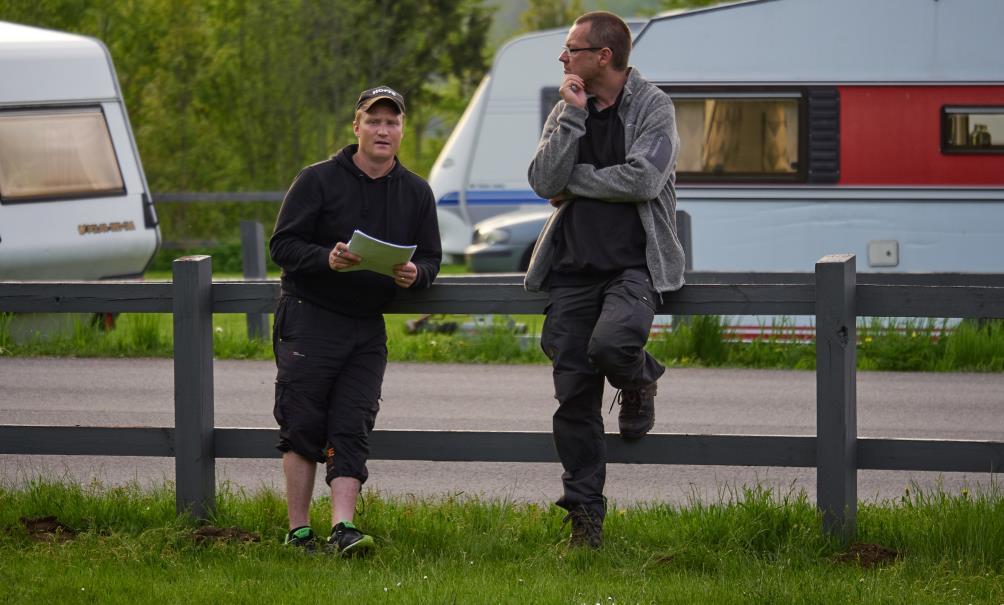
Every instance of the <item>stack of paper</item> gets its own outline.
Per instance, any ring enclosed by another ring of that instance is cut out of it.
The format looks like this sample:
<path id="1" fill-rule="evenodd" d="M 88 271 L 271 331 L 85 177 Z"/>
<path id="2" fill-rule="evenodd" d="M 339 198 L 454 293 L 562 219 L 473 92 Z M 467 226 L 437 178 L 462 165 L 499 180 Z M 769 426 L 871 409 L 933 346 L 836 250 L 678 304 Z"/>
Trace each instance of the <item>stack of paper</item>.
<path id="1" fill-rule="evenodd" d="M 416 245 L 403 246 L 383 241 L 368 235 L 359 230 L 355 230 L 348 244 L 348 250 L 361 258 L 360 264 L 340 270 L 345 271 L 368 270 L 394 277 L 393 266 L 409 262 L 416 248 Z"/>

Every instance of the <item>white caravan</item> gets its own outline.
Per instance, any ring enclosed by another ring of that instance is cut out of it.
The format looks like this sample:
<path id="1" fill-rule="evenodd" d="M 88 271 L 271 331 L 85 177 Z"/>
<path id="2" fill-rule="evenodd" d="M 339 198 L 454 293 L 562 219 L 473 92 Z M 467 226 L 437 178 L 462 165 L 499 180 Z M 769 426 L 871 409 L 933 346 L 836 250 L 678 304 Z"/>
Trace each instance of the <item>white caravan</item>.
<path id="1" fill-rule="evenodd" d="M 1004 35 L 1004 1 L 992 0 L 755 0 L 652 18 L 636 37 L 631 63 L 674 98 L 682 143 L 677 172 L 679 208 L 692 216 L 692 265 L 697 271 L 811 271 L 814 262 L 827 253 L 856 253 L 859 271 L 932 272 L 1002 272 L 1004 254 Z M 457 255 L 470 243 L 471 224 L 506 211 L 548 208 L 527 186 L 526 170 L 563 71 L 556 58 L 566 30 L 554 30 L 519 38 L 500 50 L 493 66 L 435 164 L 430 179 L 443 216 L 444 250 Z"/>
<path id="2" fill-rule="evenodd" d="M 155 253 L 160 239 L 157 220 L 109 52 L 100 40 L 0 21 L 0 259 L 0 280 L 41 280 L 125 278 L 141 275 Z"/>

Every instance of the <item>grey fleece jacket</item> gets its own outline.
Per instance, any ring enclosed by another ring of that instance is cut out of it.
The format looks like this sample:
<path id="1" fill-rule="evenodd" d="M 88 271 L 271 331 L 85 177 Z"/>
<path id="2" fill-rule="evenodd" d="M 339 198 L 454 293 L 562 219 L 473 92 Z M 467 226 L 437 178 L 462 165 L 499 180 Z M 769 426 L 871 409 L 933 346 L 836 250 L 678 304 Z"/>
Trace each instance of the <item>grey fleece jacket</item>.
<path id="1" fill-rule="evenodd" d="M 579 139 L 584 135 L 588 110 L 559 101 L 549 115 L 528 172 L 529 184 L 535 193 L 546 200 L 563 192 L 613 203 L 632 203 L 636 205 L 646 236 L 646 263 L 655 289 L 661 292 L 676 291 L 684 285 L 684 253 L 677 236 L 675 216 L 676 209 L 675 172 L 679 141 L 676 127 L 674 106 L 668 95 L 643 78 L 635 67 L 630 69 L 618 112 L 624 126 L 626 163 L 599 169 L 589 164 L 576 164 Z M 527 290 L 538 291 L 547 288 L 546 279 L 551 268 L 555 249 L 554 234 L 564 211 L 574 199 L 559 206 L 546 222 L 535 246 L 524 282 Z"/>

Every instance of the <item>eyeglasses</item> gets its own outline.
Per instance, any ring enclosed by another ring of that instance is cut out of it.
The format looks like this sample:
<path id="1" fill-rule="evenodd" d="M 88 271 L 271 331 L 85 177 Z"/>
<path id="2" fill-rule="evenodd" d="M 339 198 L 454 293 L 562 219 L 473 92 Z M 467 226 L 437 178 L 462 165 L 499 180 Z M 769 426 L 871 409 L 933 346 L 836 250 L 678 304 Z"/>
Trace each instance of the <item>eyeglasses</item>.
<path id="1" fill-rule="evenodd" d="M 584 51 L 597 51 L 601 50 L 607 47 L 588 47 L 574 48 L 566 46 L 562 46 L 560 56 L 566 53 L 570 55 L 570 56 L 576 53 Z"/>

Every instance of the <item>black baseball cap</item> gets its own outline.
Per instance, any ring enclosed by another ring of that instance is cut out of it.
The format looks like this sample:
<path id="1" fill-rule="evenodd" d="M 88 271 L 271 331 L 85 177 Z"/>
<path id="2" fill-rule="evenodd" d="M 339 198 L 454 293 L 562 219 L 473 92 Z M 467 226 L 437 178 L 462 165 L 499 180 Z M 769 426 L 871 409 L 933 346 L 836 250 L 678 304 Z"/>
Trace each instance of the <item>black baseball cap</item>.
<path id="1" fill-rule="evenodd" d="M 356 109 L 366 112 L 377 102 L 381 100 L 389 100 L 394 104 L 400 113 L 405 113 L 405 102 L 403 96 L 388 86 L 379 86 L 377 87 L 365 90 L 359 95 L 357 102 Z"/>

